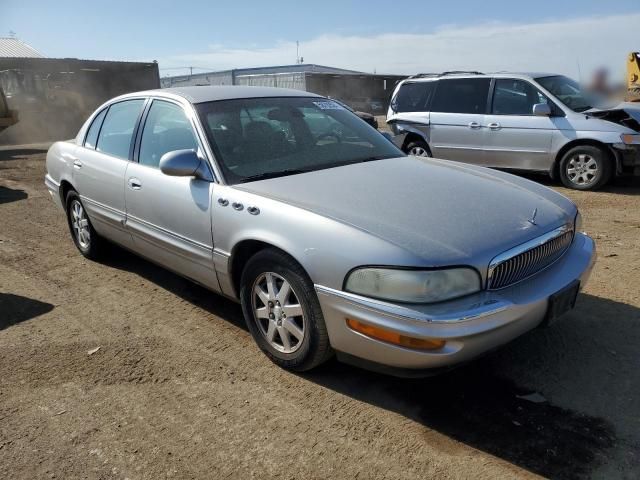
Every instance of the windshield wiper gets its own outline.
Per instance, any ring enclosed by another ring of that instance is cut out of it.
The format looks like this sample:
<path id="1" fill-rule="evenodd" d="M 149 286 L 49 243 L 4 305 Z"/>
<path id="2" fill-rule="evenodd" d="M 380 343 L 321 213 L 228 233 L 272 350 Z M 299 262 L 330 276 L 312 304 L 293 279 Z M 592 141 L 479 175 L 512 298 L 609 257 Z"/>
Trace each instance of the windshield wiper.
<path id="1" fill-rule="evenodd" d="M 284 169 L 286 170 L 277 171 L 265 172 L 258 174 L 249 176 L 244 178 L 240 180 L 241 183 L 245 183 L 249 182 L 262 180 L 297 174 L 309 172 L 309 170 L 301 169 Z"/>

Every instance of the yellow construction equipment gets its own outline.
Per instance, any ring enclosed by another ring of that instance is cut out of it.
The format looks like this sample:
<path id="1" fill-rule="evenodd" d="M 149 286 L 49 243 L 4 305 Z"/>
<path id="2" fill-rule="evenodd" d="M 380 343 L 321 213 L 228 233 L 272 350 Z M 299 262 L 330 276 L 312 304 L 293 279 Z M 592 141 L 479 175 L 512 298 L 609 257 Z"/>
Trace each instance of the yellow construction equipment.
<path id="1" fill-rule="evenodd" d="M 628 57 L 627 70 L 627 101 L 640 102 L 640 52 L 631 52 Z"/>

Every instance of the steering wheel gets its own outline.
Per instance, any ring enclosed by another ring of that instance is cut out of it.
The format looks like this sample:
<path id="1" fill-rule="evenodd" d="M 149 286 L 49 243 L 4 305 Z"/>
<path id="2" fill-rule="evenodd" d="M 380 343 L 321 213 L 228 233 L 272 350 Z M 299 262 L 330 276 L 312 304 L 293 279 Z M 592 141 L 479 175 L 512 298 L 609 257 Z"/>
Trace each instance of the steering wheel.
<path id="1" fill-rule="evenodd" d="M 341 137 L 338 133 L 334 131 L 330 131 L 319 135 L 316 140 L 316 144 L 323 139 L 333 137 L 335 138 L 337 142 L 335 143 L 341 143 Z"/>

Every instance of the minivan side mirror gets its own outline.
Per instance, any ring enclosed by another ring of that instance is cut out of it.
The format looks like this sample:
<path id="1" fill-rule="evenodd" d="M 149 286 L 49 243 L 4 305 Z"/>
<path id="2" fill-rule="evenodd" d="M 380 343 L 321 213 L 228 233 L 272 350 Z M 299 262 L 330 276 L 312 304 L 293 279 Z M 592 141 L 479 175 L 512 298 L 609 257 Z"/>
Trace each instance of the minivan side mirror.
<path id="1" fill-rule="evenodd" d="M 552 113 L 549 104 L 545 103 L 539 103 L 533 105 L 533 115 L 538 116 L 551 116 Z"/>
<path id="2" fill-rule="evenodd" d="M 185 149 L 168 152 L 163 155 L 160 160 L 159 165 L 160 170 L 165 174 L 171 176 L 204 178 L 208 175 L 203 174 L 203 162 L 195 150 L 191 149 Z"/>

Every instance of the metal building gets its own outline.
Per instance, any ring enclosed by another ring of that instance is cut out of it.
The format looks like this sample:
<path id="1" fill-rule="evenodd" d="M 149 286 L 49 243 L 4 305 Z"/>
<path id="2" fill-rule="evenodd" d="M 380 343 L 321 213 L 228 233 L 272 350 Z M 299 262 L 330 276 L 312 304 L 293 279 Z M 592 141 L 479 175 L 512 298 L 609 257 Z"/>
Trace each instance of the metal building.
<path id="1" fill-rule="evenodd" d="M 378 114 L 385 113 L 390 96 L 397 82 L 407 77 L 395 75 L 381 75 L 312 64 L 297 64 L 280 66 L 237 69 L 161 78 L 161 84 L 163 88 L 179 86 L 216 85 L 236 85 L 265 86 L 296 89 L 311 92 L 341 100 L 357 110 Z"/>
<path id="2" fill-rule="evenodd" d="M 0 144 L 30 143 L 71 138 L 75 135 L 84 121 L 97 106 L 114 96 L 135 91 L 160 87 L 157 63 L 125 62 L 73 59 L 59 59 L 47 58 L 29 46 L 14 38 L 1 38 L 0 43 L 0 87 L 4 92 L 9 109 L 17 114 L 18 121 L 0 133 Z"/>

